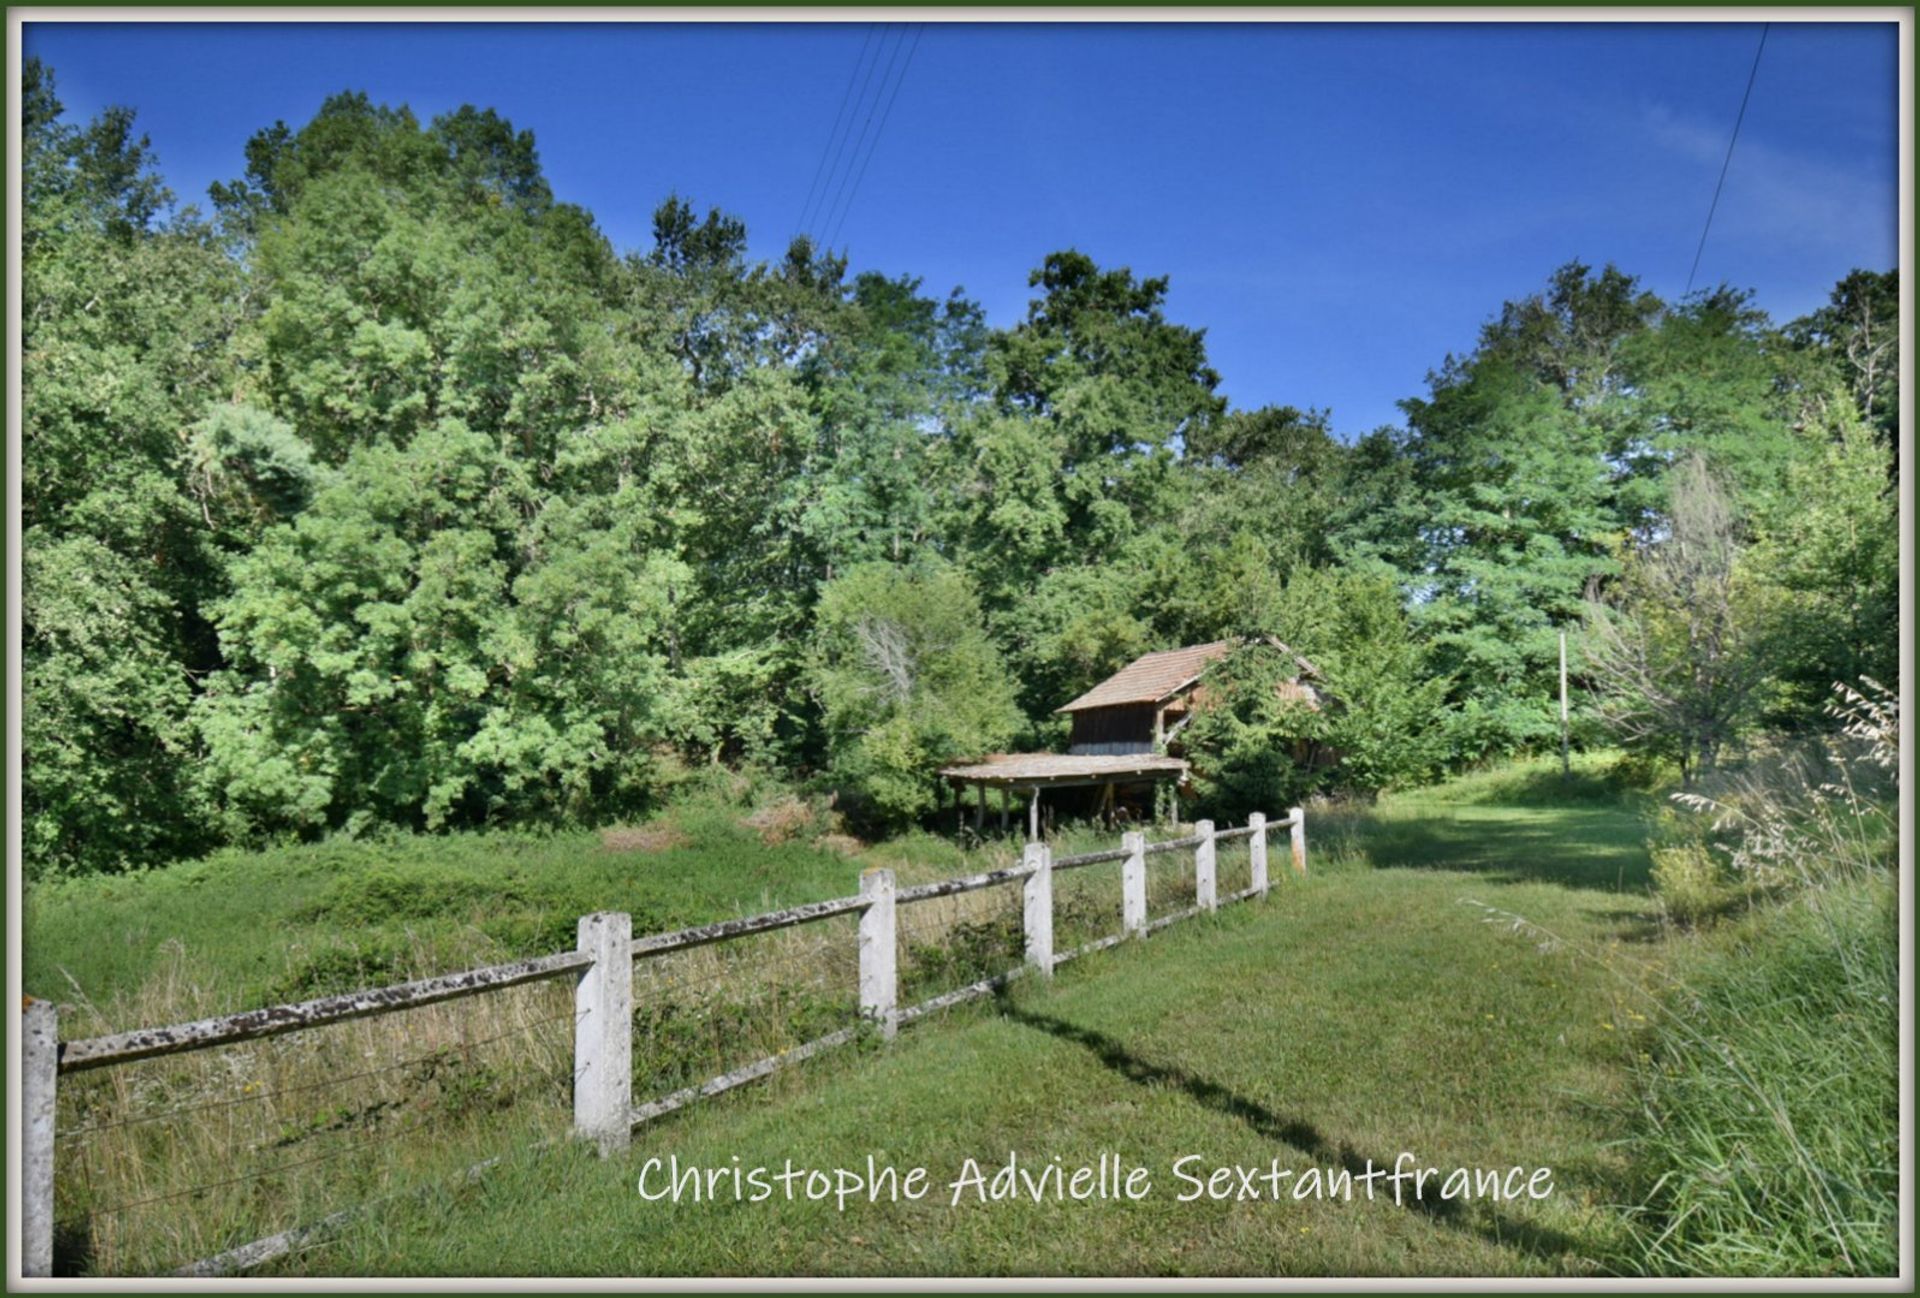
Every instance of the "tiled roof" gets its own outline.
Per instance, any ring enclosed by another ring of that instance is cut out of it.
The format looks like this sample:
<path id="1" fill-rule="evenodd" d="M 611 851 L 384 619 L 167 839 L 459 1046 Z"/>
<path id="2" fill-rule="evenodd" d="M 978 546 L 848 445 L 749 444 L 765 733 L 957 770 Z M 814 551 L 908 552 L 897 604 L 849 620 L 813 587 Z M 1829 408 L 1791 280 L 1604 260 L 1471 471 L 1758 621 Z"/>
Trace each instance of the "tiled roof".
<path id="1" fill-rule="evenodd" d="M 1235 642 L 1223 640 L 1200 645 L 1144 655 L 1055 712 L 1064 713 L 1121 705 L 1158 703 L 1197 679 L 1207 666 L 1226 655 Z"/>

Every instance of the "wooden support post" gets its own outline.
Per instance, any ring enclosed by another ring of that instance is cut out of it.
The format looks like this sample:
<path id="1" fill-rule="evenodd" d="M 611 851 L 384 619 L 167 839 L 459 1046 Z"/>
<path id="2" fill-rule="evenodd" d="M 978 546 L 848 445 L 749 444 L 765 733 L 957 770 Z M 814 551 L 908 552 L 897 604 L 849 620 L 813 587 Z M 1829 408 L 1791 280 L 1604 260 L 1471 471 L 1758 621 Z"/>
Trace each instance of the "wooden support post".
<path id="1" fill-rule="evenodd" d="M 1003 785 L 999 791 L 1000 813 L 1000 832 L 1004 836 L 1009 828 L 1011 795 L 1009 790 Z"/>
<path id="2" fill-rule="evenodd" d="M 1269 889 L 1266 831 L 1266 819 L 1264 813 L 1256 812 L 1250 814 L 1248 844 L 1250 863 L 1250 886 L 1257 895 L 1265 896 Z"/>
<path id="3" fill-rule="evenodd" d="M 1115 786 L 1113 782 L 1109 781 L 1104 786 L 1101 808 L 1102 824 L 1110 830 L 1114 822 Z"/>
<path id="4" fill-rule="evenodd" d="M 1130 832 L 1122 835 L 1122 846 L 1128 853 L 1122 868 L 1123 904 L 1123 932 L 1133 936 L 1144 936 L 1147 914 L 1145 835 L 1140 832 Z"/>
<path id="5" fill-rule="evenodd" d="M 581 917 L 578 924 L 578 949 L 594 960 L 580 975 L 576 987 L 573 1134 L 596 1142 L 603 1156 L 629 1148 L 631 1136 L 633 983 L 631 917 L 627 913 L 601 912 Z"/>
<path id="6" fill-rule="evenodd" d="M 1217 910 L 1216 856 L 1213 821 L 1203 820 L 1196 823 L 1195 832 L 1199 839 L 1195 849 L 1196 904 L 1205 911 Z"/>
<path id="7" fill-rule="evenodd" d="M 22 1066 L 22 1274 L 27 1277 L 49 1277 L 52 1266 L 54 1187 L 54 1151 L 58 1054 L 58 1016 L 54 1002 L 29 998 L 24 1006 L 21 1060 Z"/>
<path id="8" fill-rule="evenodd" d="M 862 873 L 860 895 L 869 902 L 859 921 L 858 937 L 860 1010 L 863 1015 L 878 1026 L 883 1039 L 890 1040 L 896 1035 L 898 1023 L 895 878 L 892 870 L 881 868 Z"/>
<path id="9" fill-rule="evenodd" d="M 1567 672 L 1567 646 L 1566 633 L 1563 629 L 1559 634 L 1559 702 L 1560 740 L 1563 781 L 1570 779 L 1569 716 Z"/>
<path id="10" fill-rule="evenodd" d="M 1025 879 L 1023 915 L 1027 963 L 1043 977 L 1051 977 L 1054 964 L 1051 852 L 1044 843 L 1035 842 L 1026 845 L 1023 862 L 1032 869 Z"/>
<path id="11" fill-rule="evenodd" d="M 1296 874 L 1305 875 L 1307 869 L 1306 860 L 1306 840 L 1304 816 L 1304 809 L 1300 807 L 1293 807 L 1290 812 L 1291 824 L 1291 843 L 1292 865 Z"/>
<path id="12" fill-rule="evenodd" d="M 1040 790 L 1037 786 L 1030 789 L 1029 820 L 1029 842 L 1038 842 L 1040 838 Z"/>
<path id="13" fill-rule="evenodd" d="M 975 833 L 981 832 L 984 828 L 986 809 L 986 787 L 984 783 L 976 783 Z"/>

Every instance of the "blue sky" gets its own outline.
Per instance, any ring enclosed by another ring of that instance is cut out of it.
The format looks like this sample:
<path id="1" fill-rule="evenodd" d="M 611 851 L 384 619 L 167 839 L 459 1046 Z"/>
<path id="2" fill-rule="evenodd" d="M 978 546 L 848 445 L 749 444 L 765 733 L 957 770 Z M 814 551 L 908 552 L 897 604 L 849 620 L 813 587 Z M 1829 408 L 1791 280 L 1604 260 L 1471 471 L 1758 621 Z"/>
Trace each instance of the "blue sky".
<path id="1" fill-rule="evenodd" d="M 1343 437 L 1392 421 L 1448 352 L 1470 349 L 1482 322 L 1568 259 L 1617 263 L 1664 297 L 1682 292 L 1760 34 L 1755 22 L 1720 24 L 928 24 L 892 64 L 900 83 L 857 190 L 844 180 L 840 238 L 857 268 L 920 275 L 931 292 L 962 286 L 1002 325 L 1025 313 L 1028 273 L 1049 251 L 1076 246 L 1104 264 L 1170 277 L 1169 315 L 1206 330 L 1210 355 L 1234 403 L 1329 407 Z M 278 118 L 299 126 L 327 94 L 351 87 L 428 117 L 470 101 L 533 130 L 556 195 L 589 208 L 618 247 L 645 247 L 652 209 L 670 190 L 745 218 L 756 256 L 777 257 L 794 231 L 863 49 L 891 50 L 902 32 L 869 24 L 31 24 L 24 48 L 54 66 L 64 103 L 81 118 L 112 102 L 136 107 L 170 185 L 185 200 L 242 171 L 245 139 Z M 1807 312 L 1849 268 L 1897 265 L 1898 29 L 1892 24 L 1774 23 L 1698 278 L 1750 288 L 1778 320 Z"/>

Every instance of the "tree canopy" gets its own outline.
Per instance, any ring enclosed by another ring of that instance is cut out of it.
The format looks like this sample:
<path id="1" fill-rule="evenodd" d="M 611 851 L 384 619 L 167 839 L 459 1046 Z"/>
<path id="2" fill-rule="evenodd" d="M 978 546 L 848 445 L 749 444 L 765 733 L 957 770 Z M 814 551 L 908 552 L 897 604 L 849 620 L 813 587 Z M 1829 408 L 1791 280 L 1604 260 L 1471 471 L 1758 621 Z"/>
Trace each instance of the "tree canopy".
<path id="1" fill-rule="evenodd" d="M 1143 652 L 1237 636 L 1281 638 L 1320 664 L 1329 705 L 1306 725 L 1278 715 L 1257 653 L 1221 677 L 1221 708 L 1189 734 L 1218 803 L 1407 784 L 1451 766 L 1554 742 L 1559 635 L 1571 632 L 1581 709 L 1635 721 L 1625 739 L 1680 752 L 1587 646 L 1601 606 L 1663 664 L 1686 626 L 1657 616 L 1700 493 L 1674 490 L 1682 472 L 1710 476 L 1731 538 L 1723 584 L 1751 685 L 1722 729 L 1816 725 L 1831 681 L 1895 671 L 1898 603 L 1892 448 L 1897 411 L 1897 274 L 1856 270 L 1813 315 L 1781 326 L 1727 285 L 1666 303 L 1620 267 L 1569 261 L 1523 299 L 1495 305 L 1471 351 L 1442 359 L 1395 427 L 1352 431 L 1309 403 L 1237 410 L 1221 394 L 1202 328 L 1168 315 L 1168 281 L 1073 250 L 1037 251 L 1025 316 L 996 329 L 973 300 L 794 241 L 774 261 L 755 260 L 741 219 L 662 185 L 649 247 L 618 249 L 548 182 L 533 134 L 473 105 L 428 121 L 351 91 L 254 134 L 204 212 L 175 204 L 130 108 L 69 122 L 48 67 L 27 59 L 23 87 L 23 485 L 26 857 L 31 872 L 126 869 L 264 836 L 522 823 L 590 823 L 643 812 L 688 761 L 775 764 L 887 825 L 932 807 L 939 762 L 1062 738 L 1052 709 Z M 1281 727 L 1334 760 L 1278 761 Z"/>

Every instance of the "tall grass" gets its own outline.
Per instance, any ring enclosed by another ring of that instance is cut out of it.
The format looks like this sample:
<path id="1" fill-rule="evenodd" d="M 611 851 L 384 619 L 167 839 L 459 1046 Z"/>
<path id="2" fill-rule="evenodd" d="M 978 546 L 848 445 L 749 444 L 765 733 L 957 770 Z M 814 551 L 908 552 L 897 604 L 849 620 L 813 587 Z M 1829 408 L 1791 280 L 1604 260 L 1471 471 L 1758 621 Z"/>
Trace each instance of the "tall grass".
<path id="1" fill-rule="evenodd" d="M 1650 1184 L 1632 1214 L 1632 1246 L 1618 1261 L 1622 1268 L 1646 1273 L 1761 1276 L 1884 1275 L 1897 1271 L 1898 1141 L 1898 935 L 1895 824 L 1898 712 L 1892 692 L 1866 681 L 1861 690 L 1838 686 L 1833 710 L 1843 727 L 1833 739 L 1781 749 L 1698 792 L 1674 795 L 1703 825 L 1694 854 L 1715 853 L 1730 882 L 1755 908 L 1699 936 L 1683 953 L 1639 1055 L 1643 1101 L 1632 1146 Z"/>
<path id="2" fill-rule="evenodd" d="M 1885 879 L 1840 885 L 1752 915 L 1695 958 L 1670 1002 L 1674 1014 L 1656 1019 L 1641 1057 L 1642 1105 L 1633 1144 L 1651 1183 L 1631 1215 L 1634 1231 L 1621 1268 L 1648 1274 L 1739 1276 L 1887 1275 L 1897 1271 L 1898 1107 L 1897 917 L 1893 887 Z"/>

